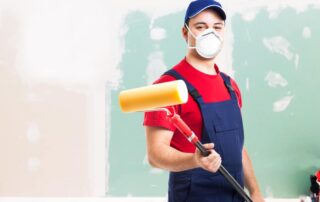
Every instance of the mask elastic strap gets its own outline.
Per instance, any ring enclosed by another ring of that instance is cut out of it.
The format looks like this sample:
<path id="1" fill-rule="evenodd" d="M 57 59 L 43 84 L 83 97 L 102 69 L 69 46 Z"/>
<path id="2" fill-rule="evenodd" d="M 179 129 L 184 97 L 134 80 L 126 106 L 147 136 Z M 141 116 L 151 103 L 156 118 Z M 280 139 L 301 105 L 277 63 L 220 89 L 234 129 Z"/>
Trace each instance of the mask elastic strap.
<path id="1" fill-rule="evenodd" d="M 185 24 L 185 25 L 188 31 L 190 32 L 191 36 L 195 38 L 196 40 L 196 38 L 191 31 L 186 23 Z M 192 49 L 196 49 L 196 47 L 194 46 L 190 46 L 189 41 L 188 42 L 188 48 Z"/>
<path id="2" fill-rule="evenodd" d="M 185 25 L 187 29 L 194 38 L 196 39 L 196 37 L 189 28 L 187 24 L 185 22 Z"/>

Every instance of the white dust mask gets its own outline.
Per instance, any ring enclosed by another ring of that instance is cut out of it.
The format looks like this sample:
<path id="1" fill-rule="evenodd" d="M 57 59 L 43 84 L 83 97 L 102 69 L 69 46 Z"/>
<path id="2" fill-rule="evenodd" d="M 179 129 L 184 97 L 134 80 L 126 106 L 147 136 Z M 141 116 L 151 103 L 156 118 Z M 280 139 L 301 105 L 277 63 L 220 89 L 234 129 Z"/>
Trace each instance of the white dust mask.
<path id="1" fill-rule="evenodd" d="M 188 44 L 188 48 L 196 49 L 197 53 L 204 58 L 211 59 L 217 56 L 220 51 L 221 51 L 223 39 L 211 28 L 206 29 L 197 36 L 194 35 L 189 28 L 187 24 L 186 26 L 190 33 L 196 40 L 196 42 L 195 47 L 189 46 L 189 42 Z"/>

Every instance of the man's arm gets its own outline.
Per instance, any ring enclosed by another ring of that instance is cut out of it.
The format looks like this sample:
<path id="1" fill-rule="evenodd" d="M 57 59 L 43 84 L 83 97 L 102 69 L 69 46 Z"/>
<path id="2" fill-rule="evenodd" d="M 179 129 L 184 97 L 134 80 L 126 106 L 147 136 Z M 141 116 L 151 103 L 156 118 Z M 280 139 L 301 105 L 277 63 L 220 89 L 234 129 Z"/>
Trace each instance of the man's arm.
<path id="1" fill-rule="evenodd" d="M 176 172 L 187 170 L 199 167 L 201 167 L 212 172 L 216 172 L 221 164 L 221 157 L 213 150 L 213 144 L 206 144 L 204 145 L 206 149 L 211 150 L 211 154 L 207 157 L 202 157 L 198 149 L 195 154 L 181 152 L 171 147 L 170 144 L 173 135 L 172 131 L 159 127 L 152 127 L 146 126 L 147 151 L 148 157 L 149 162 L 151 166 L 171 171 Z"/>
<path id="2" fill-rule="evenodd" d="M 242 153 L 243 155 L 242 159 L 243 165 L 244 175 L 244 179 L 245 187 L 248 189 L 251 196 L 254 202 L 264 202 L 264 200 L 259 188 L 259 186 L 256 179 L 251 161 L 247 152 L 245 148 L 244 148 Z"/>

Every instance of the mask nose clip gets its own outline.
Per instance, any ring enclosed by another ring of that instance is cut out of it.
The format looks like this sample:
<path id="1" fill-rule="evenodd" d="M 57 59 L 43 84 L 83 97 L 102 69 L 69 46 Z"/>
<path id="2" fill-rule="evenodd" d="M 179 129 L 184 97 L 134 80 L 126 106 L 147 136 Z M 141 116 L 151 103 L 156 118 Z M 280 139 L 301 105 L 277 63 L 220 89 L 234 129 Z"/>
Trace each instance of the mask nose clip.
<path id="1" fill-rule="evenodd" d="M 208 33 L 207 33 L 201 36 L 203 36 L 203 37 L 208 35 L 211 34 L 216 34 L 214 32 L 210 32 Z"/>

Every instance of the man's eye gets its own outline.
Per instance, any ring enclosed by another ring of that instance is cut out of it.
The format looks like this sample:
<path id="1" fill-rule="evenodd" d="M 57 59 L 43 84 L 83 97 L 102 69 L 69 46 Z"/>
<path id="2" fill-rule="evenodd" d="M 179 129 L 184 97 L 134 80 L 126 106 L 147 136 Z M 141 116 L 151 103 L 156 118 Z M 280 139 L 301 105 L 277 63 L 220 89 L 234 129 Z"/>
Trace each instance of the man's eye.
<path id="1" fill-rule="evenodd" d="M 215 30 L 221 30 L 221 27 L 214 27 Z"/>

